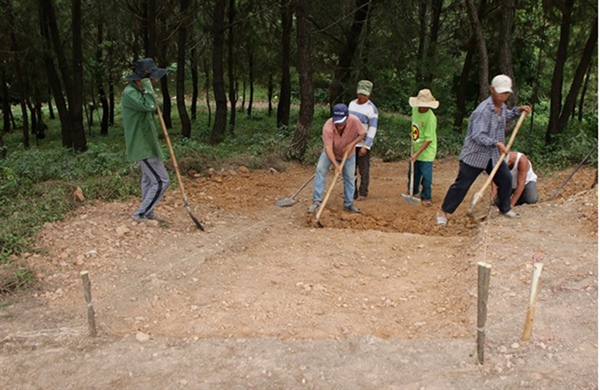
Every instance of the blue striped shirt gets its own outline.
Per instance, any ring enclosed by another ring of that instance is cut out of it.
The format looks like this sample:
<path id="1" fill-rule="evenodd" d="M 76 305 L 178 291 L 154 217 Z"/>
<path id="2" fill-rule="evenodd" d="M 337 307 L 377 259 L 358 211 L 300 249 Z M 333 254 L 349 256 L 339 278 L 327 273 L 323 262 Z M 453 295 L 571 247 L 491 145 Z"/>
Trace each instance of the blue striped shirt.
<path id="1" fill-rule="evenodd" d="M 378 123 L 378 111 L 375 105 L 369 100 L 363 104 L 358 104 L 356 99 L 351 101 L 348 107 L 350 113 L 356 115 L 360 120 L 367 133 L 366 137 L 355 146 L 358 147 L 366 147 L 368 150 L 372 147 L 375 135 L 376 135 Z"/>
<path id="2" fill-rule="evenodd" d="M 480 103 L 470 116 L 467 134 L 464 143 L 460 156 L 460 160 L 469 165 L 478 168 L 485 169 L 491 159 L 494 166 L 500 157 L 499 151 L 495 144 L 499 142 L 505 143 L 506 121 L 518 118 L 520 114 L 518 107 L 509 110 L 505 104 L 502 105 L 502 111 L 499 116 L 491 96 Z"/>

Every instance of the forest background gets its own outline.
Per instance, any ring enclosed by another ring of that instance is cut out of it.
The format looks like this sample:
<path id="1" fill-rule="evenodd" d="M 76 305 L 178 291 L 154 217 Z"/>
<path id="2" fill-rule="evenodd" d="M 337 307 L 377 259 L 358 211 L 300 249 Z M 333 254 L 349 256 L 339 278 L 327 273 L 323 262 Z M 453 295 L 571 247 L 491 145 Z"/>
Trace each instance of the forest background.
<path id="1" fill-rule="evenodd" d="M 513 148 L 529 155 L 539 169 L 553 169 L 578 163 L 598 141 L 598 5 L 596 1 L 438 0 L 337 0 L 326 2 L 294 0 L 162 1 L 0 0 L 0 93 L 3 122 L 0 132 L 0 294 L 32 284 L 33 274 L 15 261 L 17 255 L 29 247 L 36 231 L 46 222 L 60 219 L 77 205 L 70 194 L 80 186 L 87 201 L 124 199 L 139 192 L 137 165 L 125 161 L 119 97 L 136 58 L 151 57 L 170 71 L 158 87 L 164 115 L 182 171 L 204 173 L 210 168 L 220 169 L 235 164 L 267 169 L 283 159 L 313 164 L 320 150 L 320 129 L 333 104 L 354 99 L 357 80 L 368 79 L 374 82 L 373 99 L 380 111 L 380 127 L 373 153 L 387 161 L 408 157 L 410 109 L 407 98 L 428 87 L 442 104 L 438 110 L 439 157 L 458 154 L 464 137 L 468 115 L 489 93 L 489 79 L 501 72 L 514 78 L 515 90 L 508 105 L 531 104 L 533 110 Z M 597 165 L 597 152 L 588 163 Z"/>

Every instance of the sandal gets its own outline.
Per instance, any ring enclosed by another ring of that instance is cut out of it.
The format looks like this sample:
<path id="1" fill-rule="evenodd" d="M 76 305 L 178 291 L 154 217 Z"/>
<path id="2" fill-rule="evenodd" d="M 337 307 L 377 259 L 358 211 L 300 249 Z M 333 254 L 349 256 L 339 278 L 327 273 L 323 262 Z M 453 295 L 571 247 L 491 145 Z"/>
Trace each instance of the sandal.
<path id="1" fill-rule="evenodd" d="M 367 199 L 367 197 L 365 196 L 359 195 L 356 199 L 356 201 L 363 201 Z"/>
<path id="2" fill-rule="evenodd" d="M 421 204 L 425 207 L 431 207 L 432 205 L 432 204 L 431 200 L 422 200 Z"/>

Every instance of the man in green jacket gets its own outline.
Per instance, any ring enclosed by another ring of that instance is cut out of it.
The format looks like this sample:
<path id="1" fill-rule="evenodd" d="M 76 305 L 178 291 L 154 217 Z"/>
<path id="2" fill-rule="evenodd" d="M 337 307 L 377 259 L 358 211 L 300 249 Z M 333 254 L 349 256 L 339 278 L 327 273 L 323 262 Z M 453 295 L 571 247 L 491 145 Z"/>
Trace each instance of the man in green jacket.
<path id="1" fill-rule="evenodd" d="M 164 156 L 159 144 L 156 123 L 154 115 L 157 110 L 156 103 L 156 97 L 153 90 L 153 83 L 166 74 L 166 69 L 158 68 L 151 58 L 139 59 L 135 64 L 135 72 L 125 78 L 131 82 L 124 90 L 122 97 L 122 113 L 128 161 L 138 161 L 141 169 L 141 186 L 142 200 L 141 204 L 131 217 L 137 222 L 153 219 L 163 222 L 153 214 L 155 208 L 162 198 L 169 185 L 169 176 L 162 162 Z"/>

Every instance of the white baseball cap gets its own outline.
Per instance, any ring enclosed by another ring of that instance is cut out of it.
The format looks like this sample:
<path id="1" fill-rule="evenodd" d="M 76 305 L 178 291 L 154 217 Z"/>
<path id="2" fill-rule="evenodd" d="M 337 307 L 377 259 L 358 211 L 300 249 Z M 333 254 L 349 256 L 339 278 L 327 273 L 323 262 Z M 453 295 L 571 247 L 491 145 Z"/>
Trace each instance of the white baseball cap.
<path id="1" fill-rule="evenodd" d="M 499 94 L 509 92 L 509 93 L 513 93 L 512 86 L 512 81 L 510 77 L 506 75 L 502 74 L 494 77 L 491 84 L 491 87 L 494 88 L 494 91 Z"/>

